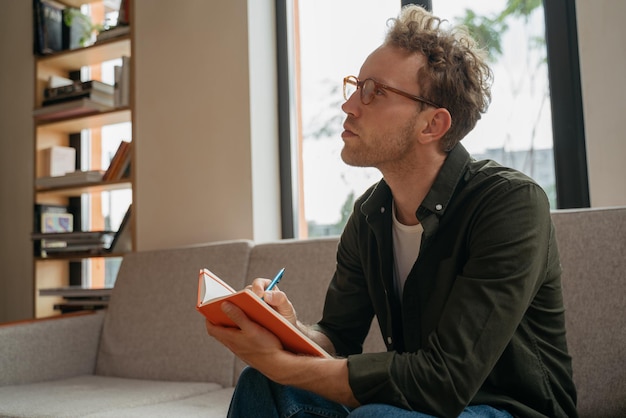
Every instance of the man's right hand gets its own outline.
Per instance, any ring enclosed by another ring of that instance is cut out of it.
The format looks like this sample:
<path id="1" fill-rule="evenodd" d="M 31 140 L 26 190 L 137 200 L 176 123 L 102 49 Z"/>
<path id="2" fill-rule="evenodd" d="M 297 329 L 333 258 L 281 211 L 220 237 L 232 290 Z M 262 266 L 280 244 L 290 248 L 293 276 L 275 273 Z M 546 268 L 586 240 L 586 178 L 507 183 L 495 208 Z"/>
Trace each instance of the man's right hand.
<path id="1" fill-rule="evenodd" d="M 272 307 L 281 315 L 295 326 L 298 327 L 297 315 L 295 309 L 285 293 L 281 291 L 277 286 L 270 291 L 265 290 L 272 280 L 261 278 L 256 278 L 248 288 L 250 289 Z"/>

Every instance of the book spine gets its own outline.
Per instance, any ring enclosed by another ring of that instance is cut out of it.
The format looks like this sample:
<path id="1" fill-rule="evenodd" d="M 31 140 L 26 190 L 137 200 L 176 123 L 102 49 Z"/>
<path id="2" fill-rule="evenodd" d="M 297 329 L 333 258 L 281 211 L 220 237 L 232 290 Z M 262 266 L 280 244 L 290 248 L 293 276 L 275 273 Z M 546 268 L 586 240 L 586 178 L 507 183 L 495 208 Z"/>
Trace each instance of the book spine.
<path id="1" fill-rule="evenodd" d="M 120 106 L 130 106 L 130 75 L 131 57 L 123 56 L 122 59 L 122 66 L 120 84 Z"/>
<path id="2" fill-rule="evenodd" d="M 62 32 L 63 18 L 63 6 L 53 2 L 45 0 L 38 0 L 40 19 L 40 29 L 42 33 L 42 38 L 41 47 L 39 52 L 41 55 L 63 50 Z"/>
<path id="3" fill-rule="evenodd" d="M 114 67 L 114 101 L 115 107 L 120 107 L 121 105 L 121 81 L 122 67 L 118 65 L 117 65 L 115 66 Z"/>

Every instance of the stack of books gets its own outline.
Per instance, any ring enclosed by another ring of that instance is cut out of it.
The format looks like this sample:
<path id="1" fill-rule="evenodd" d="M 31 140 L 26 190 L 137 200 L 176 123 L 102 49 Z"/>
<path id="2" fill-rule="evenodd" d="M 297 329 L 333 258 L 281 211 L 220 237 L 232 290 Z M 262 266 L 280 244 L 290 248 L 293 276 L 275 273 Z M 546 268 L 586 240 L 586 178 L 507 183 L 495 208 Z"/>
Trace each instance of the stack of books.
<path id="1" fill-rule="evenodd" d="M 131 223 L 132 203 L 128 208 L 117 231 L 73 231 L 73 215 L 67 211 L 66 207 L 58 205 L 50 205 L 36 204 L 33 231 L 31 235 L 34 246 L 34 256 L 44 258 L 48 257 L 89 256 L 104 256 L 112 254 L 121 254 L 132 251 L 132 232 Z"/>
<path id="2" fill-rule="evenodd" d="M 95 80 L 90 81 L 80 82 L 78 81 L 68 85 L 57 87 L 49 87 L 44 90 L 44 95 L 43 106 L 48 106 L 82 98 L 87 98 L 95 102 L 114 107 L 114 86 Z"/>
<path id="3" fill-rule="evenodd" d="M 107 252 L 111 246 L 115 237 L 115 232 L 111 231 L 80 231 L 74 232 L 33 233 L 32 238 L 35 242 L 35 248 L 39 248 L 40 253 L 39 256 L 43 258 L 54 256 L 60 256 L 72 254 L 103 254 Z"/>
<path id="4" fill-rule="evenodd" d="M 104 111 L 113 109 L 116 105 L 115 96 L 115 86 L 95 80 L 81 82 L 77 81 L 70 84 L 54 87 L 47 87 L 44 91 L 44 99 L 40 108 L 36 109 L 33 113 L 36 120 L 46 120 Z"/>
<path id="5" fill-rule="evenodd" d="M 63 313 L 81 310 L 90 310 L 103 309 L 107 307 L 109 303 L 112 288 L 87 288 L 80 286 L 67 286 L 69 287 L 41 289 L 39 291 L 40 296 L 55 296 L 63 298 L 63 302 L 54 305 L 54 309 L 59 310 Z"/>

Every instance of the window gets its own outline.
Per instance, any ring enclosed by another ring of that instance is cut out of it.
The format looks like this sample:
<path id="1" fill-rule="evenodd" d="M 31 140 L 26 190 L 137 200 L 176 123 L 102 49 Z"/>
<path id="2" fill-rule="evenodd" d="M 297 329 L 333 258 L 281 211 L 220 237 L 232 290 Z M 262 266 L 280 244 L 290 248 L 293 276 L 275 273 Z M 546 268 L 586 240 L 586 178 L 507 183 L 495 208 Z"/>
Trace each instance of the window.
<path id="1" fill-rule="evenodd" d="M 537 181 L 548 194 L 552 208 L 556 208 L 556 194 L 550 98 L 543 8 L 540 1 L 524 3 L 525 9 L 509 10 L 509 1 L 503 0 L 484 2 L 469 2 L 465 0 L 434 0 L 432 13 L 453 23 L 469 22 L 470 31 L 474 25 L 479 29 L 472 32 L 487 34 L 481 45 L 490 44 L 489 50 L 494 78 L 492 89 L 492 102 L 488 111 L 478 123 L 475 129 L 466 136 L 462 143 L 476 159 L 492 159 L 504 165 L 520 170 Z M 499 33 L 499 40 L 488 39 L 489 30 Z"/>
<path id="2" fill-rule="evenodd" d="M 377 170 L 347 167 L 341 160 L 341 125 L 345 116 L 341 110 L 341 80 L 344 75 L 357 74 L 365 57 L 382 42 L 387 19 L 397 15 L 403 1 L 313 0 L 278 0 L 277 6 L 286 3 L 283 18 L 287 23 L 282 48 L 279 40 L 279 63 L 287 61 L 292 70 L 279 76 L 279 88 L 289 89 L 289 105 L 280 109 L 281 124 L 288 119 L 288 128 L 281 130 L 282 163 L 290 169 L 283 171 L 283 236 L 301 238 L 340 233 L 352 206 L 353 200 L 381 177 Z M 476 159 L 489 158 L 524 172 L 535 179 L 548 194 L 552 208 L 585 206 L 583 196 L 587 193 L 583 127 L 578 128 L 576 141 L 565 145 L 563 135 L 572 125 L 581 126 L 582 115 L 563 107 L 580 100 L 580 86 L 571 100 L 564 100 L 561 92 L 571 91 L 577 80 L 573 75 L 569 87 L 557 89 L 549 84 L 549 74 L 578 74 L 578 55 L 568 61 L 554 58 L 555 51 L 570 50 L 575 42 L 575 13 L 569 2 L 552 2 L 545 13 L 542 1 L 524 2 L 517 7 L 528 7 L 506 14 L 507 8 L 517 3 L 504 0 L 489 2 L 470 2 L 466 0 L 432 0 L 434 14 L 453 23 L 463 21 L 475 25 L 485 24 L 499 35 L 501 53 L 492 53 L 494 77 L 492 104 L 475 129 L 463 140 L 463 144 Z M 570 32 L 554 34 L 546 41 L 545 21 L 555 31 L 564 28 Z M 561 23 L 562 16 L 569 16 L 568 26 Z M 284 152 L 287 143 L 296 152 Z M 497 17 L 505 18 L 502 25 L 496 21 Z M 554 172 L 561 173 L 559 183 Z M 573 199 L 568 189 L 575 189 Z M 546 47 L 551 44 L 551 56 Z M 561 44 L 565 38 L 568 48 Z M 579 158 L 570 158 L 574 152 Z"/>
<path id="3" fill-rule="evenodd" d="M 108 230 L 115 231 L 119 228 L 125 213 L 132 200 L 132 192 L 129 188 L 82 195 L 80 201 L 82 230 Z M 84 130 L 80 133 L 81 170 L 105 170 L 108 166 L 119 145 L 122 140 L 131 141 L 131 122 L 104 126 L 96 129 Z M 81 280 L 79 284 L 86 287 L 109 287 L 113 286 L 122 258 L 112 257 L 105 258 L 90 258 L 76 262 L 77 266 L 72 270 L 77 277 L 71 277 L 70 282 L 78 282 L 78 276 Z M 105 22 L 109 25 L 116 25 L 119 6 L 119 0 L 113 0 L 105 4 L 95 3 L 91 5 L 83 5 L 81 11 L 90 16 L 94 22 Z M 93 66 L 81 68 L 80 77 L 83 81 L 96 79 L 111 85 L 115 83 L 114 76 L 114 66 L 123 64 L 121 59 L 116 59 Z"/>
<path id="4" fill-rule="evenodd" d="M 343 77 L 358 73 L 361 65 L 369 53 L 383 42 L 387 18 L 397 15 L 400 8 L 400 0 L 286 0 L 286 17 L 289 23 L 287 37 L 291 43 L 289 59 L 291 68 L 288 85 L 293 94 L 289 96 L 291 112 L 298 111 L 288 133 L 282 133 L 283 140 L 289 133 L 291 148 L 299 151 L 289 154 L 292 173 L 301 173 L 301 177 L 293 176 L 292 183 L 301 186 L 292 188 L 297 198 L 286 198 L 287 207 L 292 200 L 296 209 L 293 218 L 300 222 L 293 235 L 301 237 L 339 234 L 345 222 L 345 214 L 351 210 L 354 197 L 359 195 L 370 185 L 380 179 L 380 173 L 374 169 L 355 168 L 345 165 L 340 158 L 342 143 L 340 136 L 344 115 L 340 107 L 343 102 L 341 84 Z M 289 230 L 291 226 L 283 224 L 283 234 Z M 290 212 L 283 209 L 283 217 Z M 290 193 L 283 185 L 283 192 Z"/>

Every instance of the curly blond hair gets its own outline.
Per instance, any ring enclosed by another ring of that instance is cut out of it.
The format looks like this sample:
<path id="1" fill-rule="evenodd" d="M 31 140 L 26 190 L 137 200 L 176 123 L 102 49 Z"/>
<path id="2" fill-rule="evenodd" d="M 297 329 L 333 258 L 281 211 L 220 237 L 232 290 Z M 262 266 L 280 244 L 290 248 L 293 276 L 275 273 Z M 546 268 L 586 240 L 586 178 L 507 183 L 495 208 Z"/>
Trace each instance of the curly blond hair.
<path id="1" fill-rule="evenodd" d="M 446 21 L 434 16 L 420 6 L 410 5 L 403 7 L 398 17 L 389 21 L 389 27 L 384 44 L 401 48 L 413 53 L 421 53 L 427 58 L 426 64 L 415 74 L 423 96 L 447 109 L 451 115 L 452 121 L 451 129 L 440 139 L 444 150 L 449 151 L 474 128 L 482 113 L 486 112 L 491 100 L 491 85 L 493 74 L 486 62 L 486 53 L 478 47 L 465 28 L 461 26 L 447 28 L 442 24 Z"/>

